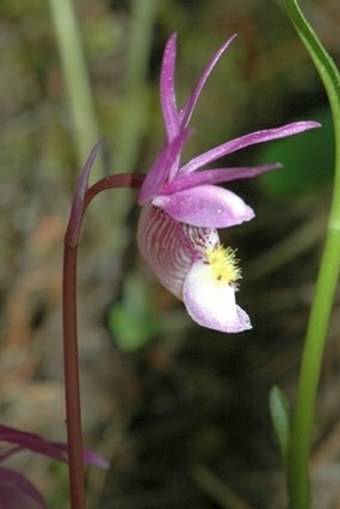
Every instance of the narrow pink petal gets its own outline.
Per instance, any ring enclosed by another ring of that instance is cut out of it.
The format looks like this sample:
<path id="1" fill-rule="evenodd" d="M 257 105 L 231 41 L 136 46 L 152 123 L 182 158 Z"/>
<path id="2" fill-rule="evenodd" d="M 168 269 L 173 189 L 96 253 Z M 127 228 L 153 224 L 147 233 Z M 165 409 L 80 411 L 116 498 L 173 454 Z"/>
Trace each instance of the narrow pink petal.
<path id="1" fill-rule="evenodd" d="M 55 460 L 63 462 L 67 462 L 68 444 L 46 440 L 38 435 L 6 426 L 0 424 L 0 441 L 8 442 L 16 445 L 10 446 L 0 456 L 0 462 L 24 448 L 49 457 Z M 104 469 L 109 468 L 109 464 L 105 458 L 91 450 L 85 448 L 83 452 L 84 459 L 87 463 Z"/>
<path id="2" fill-rule="evenodd" d="M 4 441 L 18 445 L 35 452 L 41 454 L 45 455 L 49 457 L 58 461 L 65 462 L 67 461 L 66 455 L 61 452 L 54 444 L 54 443 L 46 440 L 36 434 L 26 432 L 12 428 L 0 424 L 0 441 Z"/>
<path id="3" fill-rule="evenodd" d="M 98 467 L 103 469 L 107 469 L 110 468 L 110 463 L 103 457 L 90 449 L 84 447 L 83 452 L 83 457 L 85 462 L 90 465 Z M 52 442 L 53 446 L 57 448 L 57 449 L 66 453 L 68 453 L 68 448 L 67 444 L 58 442 Z"/>
<path id="4" fill-rule="evenodd" d="M 47 506 L 43 498 L 37 489 L 22 475 L 14 471 L 8 469 L 0 468 L 0 509 L 47 509 Z"/>
<path id="5" fill-rule="evenodd" d="M 217 280 L 214 275 L 209 265 L 200 260 L 194 263 L 185 280 L 183 288 L 183 300 L 187 310 L 192 319 L 200 325 L 222 332 L 235 333 L 251 329 L 251 325 L 250 320 L 246 312 L 236 304 L 234 287 L 226 283 Z"/>
<path id="6" fill-rule="evenodd" d="M 254 132 L 235 139 L 220 145 L 194 158 L 181 168 L 180 173 L 188 173 L 196 170 L 222 157 L 249 146 L 298 134 L 310 129 L 320 127 L 319 122 L 309 121 L 300 121 L 276 128 Z"/>
<path id="7" fill-rule="evenodd" d="M 248 221 L 254 217 L 254 212 L 244 201 L 235 194 L 228 190 L 215 186 L 205 185 L 175 193 L 171 195 L 165 195 L 157 196 L 152 202 L 154 205 L 163 209 L 174 219 L 194 226 L 219 228 L 228 227 Z"/>
<path id="8" fill-rule="evenodd" d="M 203 88 L 207 80 L 213 69 L 225 51 L 235 38 L 238 34 L 234 34 L 224 43 L 214 55 L 206 67 L 201 75 L 197 84 L 193 90 L 188 101 L 183 109 L 180 120 L 181 120 L 181 127 L 183 128 L 187 126 L 189 122 L 198 99 Z"/>
<path id="9" fill-rule="evenodd" d="M 160 193 L 174 165 L 179 163 L 179 157 L 183 147 L 191 133 L 191 129 L 186 129 L 179 134 L 174 140 L 164 146 L 161 150 L 155 162 L 147 174 L 140 190 L 138 200 L 140 205 L 143 205 L 151 200 L 155 196 Z"/>
<path id="10" fill-rule="evenodd" d="M 164 51 L 161 68 L 160 83 L 160 95 L 162 110 L 168 141 L 173 140 L 177 135 L 179 131 L 179 116 L 176 105 L 175 88 L 175 75 L 176 53 L 176 44 L 177 34 L 173 33 L 168 40 Z"/>
<path id="11" fill-rule="evenodd" d="M 207 184 L 215 184 L 254 177 L 262 173 L 272 170 L 282 168 L 281 163 L 275 163 L 271 164 L 268 164 L 256 167 L 241 167 L 217 169 L 212 169 L 179 175 L 171 182 L 163 187 L 162 191 L 162 195 L 167 195 L 195 187 Z"/>

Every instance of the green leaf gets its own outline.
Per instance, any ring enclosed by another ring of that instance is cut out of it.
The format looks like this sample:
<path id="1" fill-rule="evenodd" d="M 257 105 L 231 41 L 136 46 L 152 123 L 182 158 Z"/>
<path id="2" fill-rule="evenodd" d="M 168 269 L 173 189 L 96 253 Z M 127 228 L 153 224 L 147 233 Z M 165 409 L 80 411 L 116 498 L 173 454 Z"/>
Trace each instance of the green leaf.
<path id="1" fill-rule="evenodd" d="M 287 468 L 288 458 L 288 450 L 290 438 L 291 426 L 290 406 L 286 397 L 279 387 L 275 386 L 270 390 L 269 397 L 269 407 L 274 430 L 278 440 L 281 454 L 282 462 L 285 469 Z"/>

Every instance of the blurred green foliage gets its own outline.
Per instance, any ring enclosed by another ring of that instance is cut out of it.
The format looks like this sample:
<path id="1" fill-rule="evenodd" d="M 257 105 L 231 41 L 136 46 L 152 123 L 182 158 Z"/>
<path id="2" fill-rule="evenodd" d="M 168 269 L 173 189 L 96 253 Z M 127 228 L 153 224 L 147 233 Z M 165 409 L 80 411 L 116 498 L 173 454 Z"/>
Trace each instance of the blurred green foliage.
<path id="1" fill-rule="evenodd" d="M 124 283 L 122 299 L 111 308 L 108 315 L 108 326 L 115 344 L 123 351 L 129 351 L 137 349 L 143 346 L 151 340 L 160 329 L 160 323 L 155 313 L 150 308 L 146 285 L 140 274 L 131 273 L 125 277 Z"/>

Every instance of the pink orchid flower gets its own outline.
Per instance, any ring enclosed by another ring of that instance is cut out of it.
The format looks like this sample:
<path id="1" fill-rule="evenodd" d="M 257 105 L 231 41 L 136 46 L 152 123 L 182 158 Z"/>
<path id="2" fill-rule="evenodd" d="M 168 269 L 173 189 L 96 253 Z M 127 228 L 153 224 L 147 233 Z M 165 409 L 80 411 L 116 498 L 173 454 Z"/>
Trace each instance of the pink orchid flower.
<path id="1" fill-rule="evenodd" d="M 6 445 L 0 446 L 0 465 L 16 453 L 25 449 L 44 455 L 61 462 L 67 463 L 68 459 L 67 452 L 67 445 L 63 443 L 48 441 L 38 435 L 19 430 L 2 425 L 0 425 L 0 443 L 6 443 Z M 0 509 L 48 509 L 42 496 L 39 492 L 22 474 L 7 468 L 0 467 Z M 84 449 L 84 460 L 89 464 L 102 468 L 108 468 L 109 464 L 105 459 L 88 449 Z"/>
<path id="2" fill-rule="evenodd" d="M 252 219 L 255 213 L 240 197 L 228 190 L 217 186 L 216 184 L 253 177 L 267 171 L 281 167 L 278 163 L 252 167 L 201 169 L 221 158 L 249 146 L 297 134 L 319 126 L 318 122 L 308 121 L 295 122 L 281 127 L 253 132 L 217 146 L 198 156 L 185 164 L 181 165 L 181 153 L 191 133 L 188 125 L 197 101 L 206 81 L 219 59 L 234 39 L 235 35 L 226 41 L 209 62 L 199 79 L 183 109 L 177 110 L 175 94 L 176 33 L 167 42 L 162 61 L 160 83 L 160 97 L 167 138 L 145 179 L 139 193 L 139 203 L 143 206 L 138 226 L 137 241 L 143 259 L 162 284 L 177 297 L 183 301 L 190 316 L 200 325 L 223 332 L 238 332 L 252 328 L 246 312 L 236 304 L 235 294 L 241 274 L 234 250 L 222 247 L 216 228 L 230 227 Z"/>

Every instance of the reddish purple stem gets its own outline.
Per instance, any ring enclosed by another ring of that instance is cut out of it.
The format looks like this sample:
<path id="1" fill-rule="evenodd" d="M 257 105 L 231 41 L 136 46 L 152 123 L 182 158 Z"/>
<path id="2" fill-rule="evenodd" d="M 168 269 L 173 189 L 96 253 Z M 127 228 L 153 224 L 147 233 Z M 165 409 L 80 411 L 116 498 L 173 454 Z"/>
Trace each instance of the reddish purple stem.
<path id="1" fill-rule="evenodd" d="M 63 332 L 65 387 L 66 411 L 66 420 L 68 443 L 69 465 L 69 474 L 71 505 L 71 509 L 85 509 L 85 476 L 84 471 L 80 392 L 79 373 L 78 350 L 77 317 L 77 256 L 79 237 L 85 210 L 92 199 L 99 193 L 107 189 L 127 187 L 132 188 L 140 188 L 145 176 L 130 174 L 119 174 L 103 178 L 89 188 L 87 186 L 88 176 L 100 144 L 97 144 L 95 148 L 91 153 L 80 176 L 64 241 L 63 290 Z"/>

